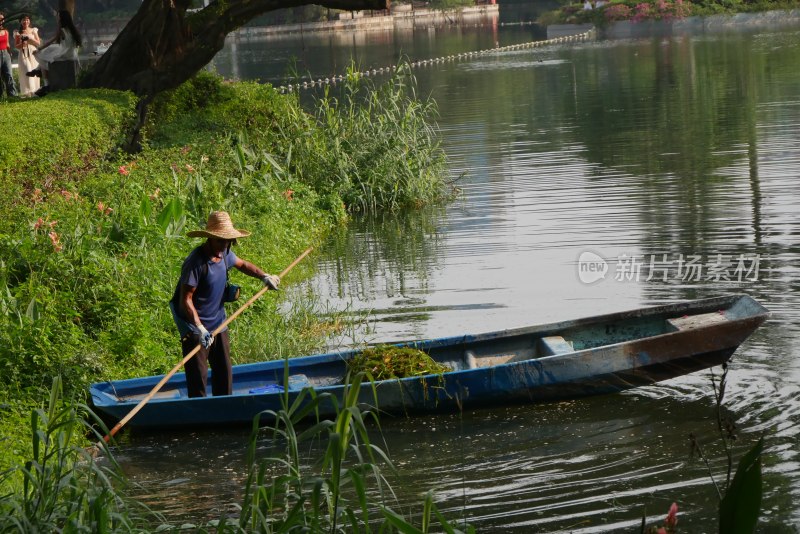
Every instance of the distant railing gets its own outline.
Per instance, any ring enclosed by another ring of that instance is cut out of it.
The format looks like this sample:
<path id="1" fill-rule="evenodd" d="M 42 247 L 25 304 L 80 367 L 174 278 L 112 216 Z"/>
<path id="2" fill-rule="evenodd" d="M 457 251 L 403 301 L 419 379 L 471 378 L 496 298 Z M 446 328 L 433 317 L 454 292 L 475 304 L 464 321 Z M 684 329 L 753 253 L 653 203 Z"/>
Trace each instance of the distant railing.
<path id="1" fill-rule="evenodd" d="M 432 66 L 449 62 L 475 59 L 484 56 L 512 51 L 556 45 L 590 41 L 596 39 L 596 30 L 593 28 L 585 32 L 537 41 L 533 41 L 507 46 L 462 53 L 430 59 L 412 61 L 408 64 L 413 68 Z M 282 93 L 290 92 L 336 84 L 345 80 L 346 75 L 335 75 L 329 78 L 306 81 L 299 83 L 276 87 L 276 89 Z M 356 77 L 366 77 L 387 74 L 391 74 L 396 68 L 395 64 L 387 67 L 375 68 L 355 73 Z"/>

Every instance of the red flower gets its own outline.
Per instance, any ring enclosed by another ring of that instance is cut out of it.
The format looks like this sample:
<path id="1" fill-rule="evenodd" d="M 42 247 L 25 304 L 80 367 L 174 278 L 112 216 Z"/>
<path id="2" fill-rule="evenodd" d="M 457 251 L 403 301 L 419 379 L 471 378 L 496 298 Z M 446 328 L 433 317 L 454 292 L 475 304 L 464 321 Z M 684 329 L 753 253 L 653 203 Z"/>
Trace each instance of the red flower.
<path id="1" fill-rule="evenodd" d="M 665 526 L 670 529 L 675 529 L 678 520 L 677 517 L 678 507 L 676 503 L 672 503 L 667 516 L 665 520 Z"/>
<path id="2" fill-rule="evenodd" d="M 289 201 L 293 200 L 293 195 L 294 191 L 290 189 L 288 189 L 283 192 L 284 197 Z"/>
<path id="3" fill-rule="evenodd" d="M 44 225 L 44 222 L 42 218 L 38 218 L 38 219 L 34 224 L 33 226 L 34 230 L 38 230 L 40 228 Z"/>
<path id="4" fill-rule="evenodd" d="M 108 207 L 101 201 L 99 201 L 97 205 L 97 209 L 102 213 L 100 214 L 109 215 L 113 210 L 109 207 Z"/>
<path id="5" fill-rule="evenodd" d="M 119 173 L 125 176 L 129 175 L 130 172 L 127 166 L 123 165 L 119 167 Z"/>
<path id="6" fill-rule="evenodd" d="M 59 237 L 57 233 L 53 231 L 52 231 L 48 234 L 55 251 L 60 252 L 63 248 L 59 241 Z"/>

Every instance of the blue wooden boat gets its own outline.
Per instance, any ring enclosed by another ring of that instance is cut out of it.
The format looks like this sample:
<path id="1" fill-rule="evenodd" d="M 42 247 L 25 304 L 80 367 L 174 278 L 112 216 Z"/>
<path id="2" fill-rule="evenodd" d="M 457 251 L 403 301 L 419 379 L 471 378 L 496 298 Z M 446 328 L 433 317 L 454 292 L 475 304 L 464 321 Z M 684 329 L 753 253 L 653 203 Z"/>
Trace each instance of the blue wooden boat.
<path id="1" fill-rule="evenodd" d="M 750 296 L 736 295 L 640 309 L 532 327 L 398 344 L 421 349 L 453 371 L 435 375 L 374 382 L 380 411 L 401 414 L 445 411 L 502 404 L 548 402 L 616 392 L 684 375 L 726 362 L 742 342 L 769 316 L 768 311 Z M 188 399 L 184 374 L 176 374 L 130 422 L 133 427 L 181 427 L 251 423 L 254 416 L 265 410 L 280 410 L 284 381 L 284 360 L 233 366 L 233 395 Z M 346 361 L 359 351 L 355 350 L 288 359 L 290 403 L 306 386 L 341 397 L 347 369 Z M 162 376 L 96 383 L 89 388 L 95 409 L 119 421 L 161 380 Z M 360 400 L 374 405 L 373 383 L 363 383 Z M 333 414 L 333 407 L 322 405 L 323 415 Z"/>

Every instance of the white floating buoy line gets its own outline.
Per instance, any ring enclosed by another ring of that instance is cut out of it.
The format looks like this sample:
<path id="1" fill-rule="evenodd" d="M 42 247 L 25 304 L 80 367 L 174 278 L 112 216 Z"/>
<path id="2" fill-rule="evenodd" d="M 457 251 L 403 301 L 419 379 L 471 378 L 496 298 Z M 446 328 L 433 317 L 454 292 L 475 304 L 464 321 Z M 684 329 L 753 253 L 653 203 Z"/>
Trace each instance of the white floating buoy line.
<path id="1" fill-rule="evenodd" d="M 448 55 L 441 57 L 410 61 L 409 64 L 412 68 L 421 67 L 448 62 L 473 58 L 493 53 L 498 53 L 572 42 L 586 41 L 594 38 L 595 30 L 593 29 L 583 33 L 543 40 L 504 46 L 500 47 L 498 42 L 494 48 Z M 280 93 L 292 92 L 299 89 L 333 84 L 345 80 L 346 76 L 339 74 L 324 79 L 311 80 L 280 86 L 276 88 Z M 355 78 L 373 76 L 392 73 L 396 70 L 395 64 L 387 67 L 373 68 L 354 73 Z"/>

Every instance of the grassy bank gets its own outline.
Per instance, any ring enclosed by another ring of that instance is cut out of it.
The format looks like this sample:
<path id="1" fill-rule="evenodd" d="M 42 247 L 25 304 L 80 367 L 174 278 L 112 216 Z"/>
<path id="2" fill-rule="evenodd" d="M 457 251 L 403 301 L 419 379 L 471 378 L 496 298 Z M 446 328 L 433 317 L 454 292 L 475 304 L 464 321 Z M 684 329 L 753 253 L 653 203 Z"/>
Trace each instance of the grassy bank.
<path id="1" fill-rule="evenodd" d="M 5 443 L 0 468 L 26 455 L 29 446 L 16 430 L 42 398 L 54 375 L 63 376 L 66 395 L 81 394 L 89 382 L 161 373 L 169 370 L 180 357 L 177 335 L 167 306 L 183 259 L 199 241 L 184 237 L 187 230 L 202 227 L 207 214 L 216 208 L 229 211 L 237 225 L 254 233 L 239 243 L 236 253 L 272 272 L 280 272 L 302 249 L 319 242 L 332 226 L 345 221 L 350 211 L 397 208 L 436 201 L 442 197 L 444 161 L 431 129 L 432 107 L 415 99 L 408 78 L 401 73 L 375 92 L 352 79 L 341 99 L 324 98 L 311 114 L 301 110 L 296 95 L 281 95 L 266 86 L 249 83 L 231 84 L 204 74 L 154 103 L 145 132 L 145 149 L 133 157 L 120 150 L 134 120 L 135 99 L 129 94 L 101 91 L 66 91 L 37 100 L 0 102 L 0 123 L 36 125 L 23 135 L 15 127 L 0 131 L 0 173 L 7 193 L 0 202 L 0 368 L 6 378 L 0 386 L 0 435 Z M 235 363 L 276 358 L 311 351 L 324 331 L 308 303 L 291 303 L 289 312 L 278 313 L 281 294 L 269 294 L 231 326 Z M 258 281 L 234 274 L 246 297 L 259 289 Z M 294 270 L 287 283 L 309 270 L 308 263 Z"/>

